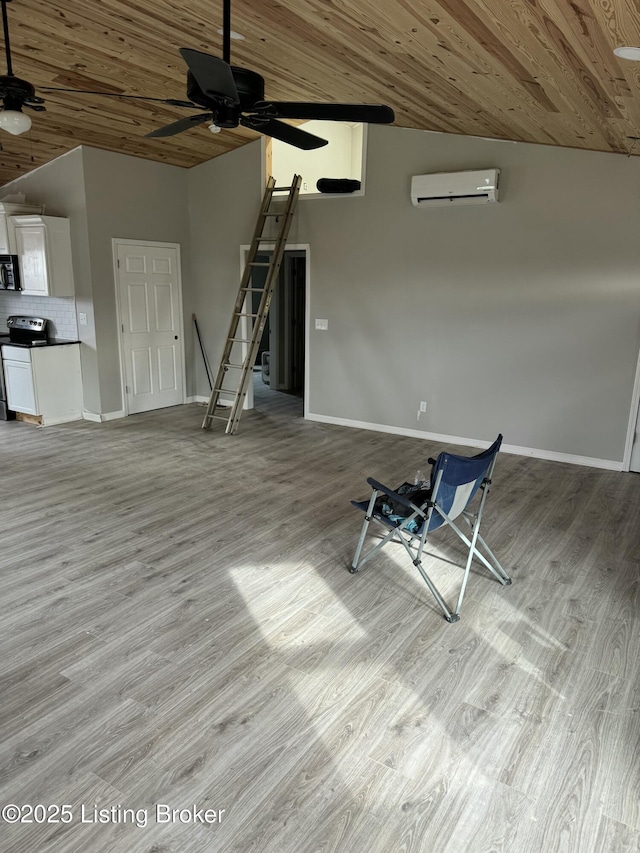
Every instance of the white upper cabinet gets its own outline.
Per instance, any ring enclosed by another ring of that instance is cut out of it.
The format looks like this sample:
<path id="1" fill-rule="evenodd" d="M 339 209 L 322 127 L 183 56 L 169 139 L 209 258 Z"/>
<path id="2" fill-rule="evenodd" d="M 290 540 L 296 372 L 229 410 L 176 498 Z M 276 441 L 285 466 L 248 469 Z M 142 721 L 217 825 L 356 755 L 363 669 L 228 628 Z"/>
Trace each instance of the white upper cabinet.
<path id="1" fill-rule="evenodd" d="M 69 220 L 65 218 L 40 215 L 18 215 L 9 217 L 8 229 L 10 233 L 9 242 L 13 240 L 20 264 L 22 292 L 27 295 L 62 297 L 73 296 L 74 292 Z"/>
<path id="2" fill-rule="evenodd" d="M 16 254 L 15 244 L 13 240 L 13 231 L 8 226 L 8 217 L 20 214 L 37 214 L 42 212 L 42 206 L 14 203 L 0 202 L 0 254 Z"/>

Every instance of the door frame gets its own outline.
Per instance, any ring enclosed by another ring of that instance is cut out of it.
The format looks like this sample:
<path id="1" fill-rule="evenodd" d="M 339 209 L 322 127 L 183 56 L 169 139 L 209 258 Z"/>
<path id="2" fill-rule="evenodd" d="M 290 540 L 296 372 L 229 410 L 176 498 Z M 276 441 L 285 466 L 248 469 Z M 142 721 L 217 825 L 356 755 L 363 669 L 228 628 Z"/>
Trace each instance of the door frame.
<path id="1" fill-rule="evenodd" d="M 622 469 L 625 473 L 630 471 L 631 457 L 637 422 L 640 415 L 640 352 L 639 352 L 632 395 L 630 413 L 622 465 Z"/>
<path id="2" fill-rule="evenodd" d="M 305 312 L 304 349 L 305 353 L 303 403 L 303 417 L 307 419 L 309 411 L 310 341 L 310 289 L 311 285 L 310 272 L 310 243 L 285 243 L 284 252 L 291 251 L 302 251 L 305 255 Z M 246 260 L 251 244 L 240 244 L 240 274 L 242 278 L 246 264 Z M 253 388 L 253 383 L 250 383 L 245 400 L 243 409 L 254 409 Z M 261 243 L 260 250 L 271 251 L 275 250 L 275 241 Z M 242 337 L 246 339 L 248 335 L 247 319 L 242 316 L 241 321 Z M 247 343 L 242 343 L 242 360 L 246 359 L 248 351 Z"/>
<path id="3" fill-rule="evenodd" d="M 178 308 L 178 320 L 181 331 L 180 340 L 180 346 L 182 358 L 182 405 L 186 403 L 186 365 L 185 342 L 181 269 L 181 255 L 179 243 L 165 242 L 121 238 L 113 237 L 112 242 L 112 257 L 114 276 L 114 284 L 116 303 L 118 346 L 120 365 L 121 397 L 125 416 L 129 416 L 129 411 L 126 387 L 124 348 L 119 287 L 118 256 L 118 247 L 122 245 L 147 246 L 155 248 L 168 248 L 176 250 L 177 268 Z"/>

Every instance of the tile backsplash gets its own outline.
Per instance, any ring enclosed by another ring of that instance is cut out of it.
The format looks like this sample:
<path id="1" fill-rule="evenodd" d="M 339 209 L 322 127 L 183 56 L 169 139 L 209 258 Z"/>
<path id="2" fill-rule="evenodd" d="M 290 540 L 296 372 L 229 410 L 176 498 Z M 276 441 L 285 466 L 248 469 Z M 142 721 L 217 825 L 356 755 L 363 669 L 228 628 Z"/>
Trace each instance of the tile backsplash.
<path id="1" fill-rule="evenodd" d="M 9 315 L 25 315 L 49 319 L 49 336 L 67 340 L 78 340 L 78 332 L 75 302 L 75 297 L 58 298 L 30 296 L 8 291 L 0 291 L 0 333 L 6 333 L 6 320 Z"/>

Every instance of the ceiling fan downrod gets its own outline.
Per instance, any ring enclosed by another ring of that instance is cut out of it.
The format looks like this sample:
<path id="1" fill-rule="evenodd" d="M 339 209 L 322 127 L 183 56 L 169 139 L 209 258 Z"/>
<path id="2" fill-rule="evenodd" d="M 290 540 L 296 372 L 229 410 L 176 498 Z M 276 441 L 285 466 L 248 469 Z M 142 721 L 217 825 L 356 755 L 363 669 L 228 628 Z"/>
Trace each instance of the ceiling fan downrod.
<path id="1" fill-rule="evenodd" d="M 6 4 L 11 0 L 2 0 L 2 15 L 4 35 L 5 49 L 7 69 L 7 76 L 13 76 L 11 57 L 9 31 Z"/>
<path id="2" fill-rule="evenodd" d="M 223 0 L 223 60 L 230 66 L 231 38 L 231 0 Z"/>

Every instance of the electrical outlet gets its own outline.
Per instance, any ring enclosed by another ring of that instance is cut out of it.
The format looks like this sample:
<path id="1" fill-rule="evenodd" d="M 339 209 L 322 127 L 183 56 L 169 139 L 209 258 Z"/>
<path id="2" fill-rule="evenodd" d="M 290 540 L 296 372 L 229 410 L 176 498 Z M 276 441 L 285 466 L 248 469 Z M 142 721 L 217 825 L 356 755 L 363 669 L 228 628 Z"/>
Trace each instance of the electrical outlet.
<path id="1" fill-rule="evenodd" d="M 315 321 L 315 329 L 318 330 L 328 330 L 328 319 L 320 319 L 316 318 Z"/>
<path id="2" fill-rule="evenodd" d="M 87 314 L 83 312 L 79 312 L 78 316 L 80 325 L 87 325 Z"/>
<path id="3" fill-rule="evenodd" d="M 421 413 L 425 413 L 427 410 L 427 402 L 425 401 L 421 401 L 420 404 L 420 411 Z"/>

